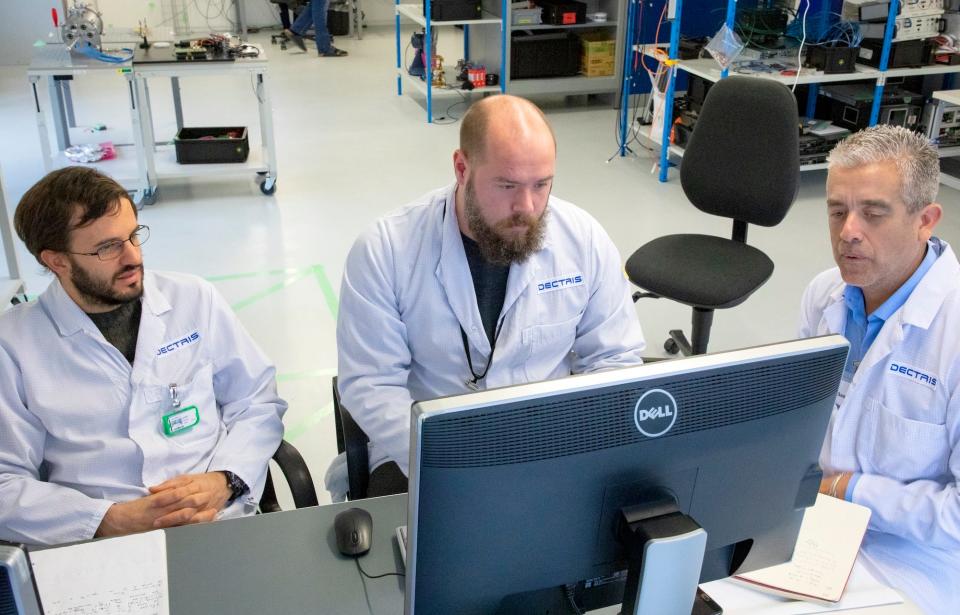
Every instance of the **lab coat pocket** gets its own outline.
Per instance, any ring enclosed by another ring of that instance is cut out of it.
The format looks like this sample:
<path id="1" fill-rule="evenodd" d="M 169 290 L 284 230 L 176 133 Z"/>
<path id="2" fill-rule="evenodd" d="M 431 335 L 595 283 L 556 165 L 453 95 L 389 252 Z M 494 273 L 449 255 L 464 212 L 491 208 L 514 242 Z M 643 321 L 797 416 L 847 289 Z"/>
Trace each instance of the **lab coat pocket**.
<path id="1" fill-rule="evenodd" d="M 873 470 L 886 476 L 902 481 L 908 481 L 920 479 L 937 479 L 948 473 L 949 448 L 946 426 L 902 417 L 875 399 L 871 405 L 869 425 L 873 433 L 873 447 L 868 453 Z"/>
<path id="2" fill-rule="evenodd" d="M 576 337 L 577 329 L 581 317 L 579 316 L 557 323 L 537 325 L 523 329 L 522 334 L 522 343 L 528 350 L 525 369 L 529 381 L 535 381 L 549 378 L 559 364 L 563 362 L 571 352 Z"/>
<path id="3" fill-rule="evenodd" d="M 184 448 L 190 448 L 211 441 L 215 441 L 219 433 L 221 423 L 214 393 L 213 382 L 212 365 L 208 363 L 197 369 L 188 383 L 177 384 L 176 393 L 179 400 L 179 406 L 174 407 L 171 402 L 169 386 L 163 387 L 165 395 L 158 411 L 157 424 L 160 433 L 174 445 Z M 194 422 L 192 427 L 178 428 Z M 195 418 L 193 414 L 194 407 L 196 411 Z"/>

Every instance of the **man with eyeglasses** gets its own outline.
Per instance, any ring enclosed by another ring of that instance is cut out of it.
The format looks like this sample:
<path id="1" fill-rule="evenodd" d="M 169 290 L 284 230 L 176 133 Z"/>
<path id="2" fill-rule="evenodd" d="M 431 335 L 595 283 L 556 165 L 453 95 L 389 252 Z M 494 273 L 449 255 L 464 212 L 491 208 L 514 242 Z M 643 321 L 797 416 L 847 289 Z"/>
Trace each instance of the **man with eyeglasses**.
<path id="1" fill-rule="evenodd" d="M 13 307 L 0 315 L 0 539 L 36 544 L 56 544 L 253 514 L 265 483 L 268 462 L 281 442 L 286 403 L 276 395 L 275 370 L 210 283 L 190 275 L 144 271 L 140 246 L 149 238 L 149 228 L 141 224 L 125 190 L 112 179 L 86 167 L 68 167 L 49 174 L 26 192 L 15 211 L 15 230 L 39 263 L 56 277 L 37 301 Z"/>

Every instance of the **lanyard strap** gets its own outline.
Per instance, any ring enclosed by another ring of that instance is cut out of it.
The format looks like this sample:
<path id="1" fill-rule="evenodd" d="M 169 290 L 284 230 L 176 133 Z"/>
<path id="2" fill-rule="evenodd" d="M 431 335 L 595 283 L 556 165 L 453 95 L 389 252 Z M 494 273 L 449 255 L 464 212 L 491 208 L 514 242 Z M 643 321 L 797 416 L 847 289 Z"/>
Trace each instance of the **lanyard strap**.
<path id="1" fill-rule="evenodd" d="M 470 352 L 467 336 L 461 324 L 460 331 L 465 356 L 472 378 L 464 382 L 470 390 L 479 391 L 479 381 L 484 380 L 492 365 L 497 343 L 503 322 L 502 318 L 498 323 L 494 337 L 491 343 L 491 353 L 489 359 L 485 368 L 481 374 L 477 374 L 474 369 Z"/>

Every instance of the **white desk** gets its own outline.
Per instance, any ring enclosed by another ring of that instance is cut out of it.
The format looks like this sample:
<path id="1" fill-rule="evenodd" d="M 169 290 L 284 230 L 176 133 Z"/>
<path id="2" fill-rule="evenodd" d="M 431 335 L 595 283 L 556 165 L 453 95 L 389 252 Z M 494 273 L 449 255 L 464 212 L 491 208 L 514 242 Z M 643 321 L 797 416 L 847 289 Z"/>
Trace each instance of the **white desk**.
<path id="1" fill-rule="evenodd" d="M 134 61 L 133 74 L 139 99 L 144 103 L 139 108 L 147 181 L 152 190 L 156 188 L 158 179 L 165 178 L 255 173 L 261 176 L 260 186 L 263 193 L 269 195 L 276 190 L 277 166 L 272 117 L 272 110 L 266 73 L 268 64 L 265 52 L 261 51 L 260 57 L 252 58 L 239 58 L 233 61 L 154 62 L 148 63 L 139 61 L 140 52 Z M 177 163 L 173 146 L 168 143 L 156 143 L 153 127 L 152 110 L 149 91 L 149 78 L 166 77 L 171 79 L 175 112 L 178 130 L 183 127 L 183 118 L 179 92 L 179 78 L 202 77 L 222 75 L 252 76 L 255 81 L 254 93 L 258 102 L 261 143 L 259 148 L 251 147 L 248 159 L 245 163 L 181 165 Z"/>
<path id="2" fill-rule="evenodd" d="M 176 528 L 166 531 L 171 614 L 204 613 L 231 613 L 237 615 L 264 613 L 315 613 L 403 615 L 404 582 L 402 578 L 361 579 L 352 559 L 341 555 L 337 551 L 333 529 L 334 515 L 347 508 L 357 507 L 369 510 L 373 519 L 372 549 L 362 559 L 363 568 L 372 574 L 403 569 L 400 554 L 393 528 L 406 522 L 407 495 L 397 495 L 225 521 L 212 524 Z M 909 604 L 843 611 L 843 615 L 921 615 Z M 594 613 L 618 613 L 620 608 L 612 607 Z M 738 615 L 728 610 L 725 615 Z"/>
<path id="3" fill-rule="evenodd" d="M 94 167 L 112 177 L 133 194 L 133 200 L 137 202 L 148 197 L 149 190 L 145 161 L 142 155 L 142 138 L 140 126 L 140 117 L 130 63 L 112 64 L 72 55 L 62 44 L 49 44 L 35 49 L 27 74 L 35 105 L 35 113 L 45 171 L 49 172 L 57 168 L 75 164 L 64 156 L 63 150 L 71 145 L 70 128 L 75 126 L 70 86 L 71 79 L 85 75 L 119 73 L 126 79 L 128 95 L 124 97 L 123 104 L 130 115 L 133 143 L 115 144 L 117 154 L 116 158 L 86 165 Z M 41 81 L 46 81 L 50 109 L 58 150 L 52 151 L 47 124 L 48 112 L 38 87 Z M 104 141 L 109 133 L 95 133 L 94 140 Z"/>
<path id="4" fill-rule="evenodd" d="M 272 117 L 272 110 L 266 74 L 268 62 L 263 51 L 258 58 L 244 58 L 229 62 L 201 61 L 195 62 L 135 63 L 111 64 L 73 55 L 58 43 L 35 48 L 33 59 L 27 73 L 32 90 L 45 172 L 73 164 L 62 152 L 71 144 L 70 128 L 75 125 L 69 80 L 82 75 L 119 73 L 126 80 L 128 93 L 124 101 L 131 118 L 132 143 L 116 144 L 117 158 L 89 164 L 113 178 L 132 193 L 134 203 L 151 203 L 156 195 L 158 179 L 201 175 L 218 176 L 250 173 L 258 175 L 261 191 L 270 196 L 276 189 L 277 166 Z M 246 163 L 183 165 L 177 163 L 172 145 L 155 141 L 148 80 L 154 77 L 170 77 L 178 129 L 184 126 L 178 79 L 186 77 L 205 77 L 214 74 L 252 75 L 255 82 L 254 94 L 258 102 L 261 146 L 252 148 Z M 52 111 L 47 111 L 38 87 L 42 79 L 46 81 Z M 52 117 L 57 149 L 52 150 L 48 128 L 48 112 Z M 94 133 L 101 141 L 108 137 L 107 133 Z"/>

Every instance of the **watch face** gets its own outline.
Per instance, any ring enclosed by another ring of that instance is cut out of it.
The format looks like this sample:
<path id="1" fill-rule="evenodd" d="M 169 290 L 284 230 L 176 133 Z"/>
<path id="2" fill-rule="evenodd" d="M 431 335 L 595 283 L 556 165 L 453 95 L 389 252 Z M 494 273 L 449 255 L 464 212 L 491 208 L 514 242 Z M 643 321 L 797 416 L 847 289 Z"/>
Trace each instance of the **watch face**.
<path id="1" fill-rule="evenodd" d="M 227 479 L 227 482 L 232 494 L 230 501 L 234 500 L 245 492 L 247 488 L 246 484 L 236 475 L 232 472 L 226 470 L 224 473 Z"/>

